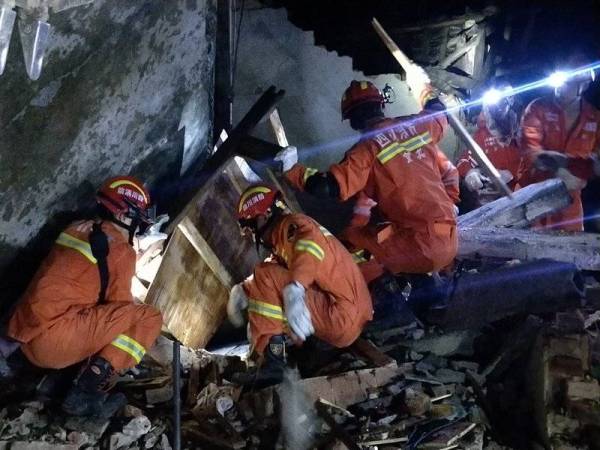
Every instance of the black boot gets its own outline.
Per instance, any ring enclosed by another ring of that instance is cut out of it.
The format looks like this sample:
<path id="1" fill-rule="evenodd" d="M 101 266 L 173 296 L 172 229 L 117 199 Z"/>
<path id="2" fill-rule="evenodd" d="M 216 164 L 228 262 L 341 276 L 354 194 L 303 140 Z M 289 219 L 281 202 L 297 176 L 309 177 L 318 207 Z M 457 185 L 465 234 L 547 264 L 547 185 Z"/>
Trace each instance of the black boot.
<path id="1" fill-rule="evenodd" d="M 265 351 L 265 359 L 263 364 L 259 367 L 255 367 L 245 372 L 233 374 L 231 381 L 237 384 L 258 389 L 283 382 L 283 373 L 286 366 L 286 360 L 285 337 L 282 335 L 276 335 L 271 337 Z"/>
<path id="2" fill-rule="evenodd" d="M 114 370 L 109 362 L 101 357 L 94 357 L 84 368 L 75 384 L 70 390 L 63 402 L 62 407 L 65 412 L 72 415 L 81 416 L 94 416 L 106 418 L 110 417 L 121 407 L 127 403 L 126 397 L 120 393 L 110 395 L 106 392 L 109 383 L 114 374 Z"/>
<path id="3" fill-rule="evenodd" d="M 374 330 L 387 328 L 408 326 L 415 321 L 415 317 L 412 311 L 407 304 L 407 298 L 409 290 L 408 281 L 403 278 L 394 276 L 390 274 L 385 274 L 370 283 L 369 288 L 372 297 L 374 313 L 373 321 L 368 325 L 368 329 Z"/>

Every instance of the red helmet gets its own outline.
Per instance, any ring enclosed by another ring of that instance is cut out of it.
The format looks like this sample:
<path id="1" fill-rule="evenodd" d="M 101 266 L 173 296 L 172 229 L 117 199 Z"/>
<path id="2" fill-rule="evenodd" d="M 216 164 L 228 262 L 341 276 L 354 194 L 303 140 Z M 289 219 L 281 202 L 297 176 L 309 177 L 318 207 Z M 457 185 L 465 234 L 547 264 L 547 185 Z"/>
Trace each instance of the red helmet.
<path id="1" fill-rule="evenodd" d="M 359 81 L 353 80 L 342 96 L 341 107 L 342 119 L 344 120 L 349 118 L 349 114 L 352 109 L 359 105 L 370 102 L 379 104 L 383 106 L 385 102 L 385 98 L 381 91 L 372 83 L 368 81 Z"/>
<path id="2" fill-rule="evenodd" d="M 266 215 L 269 209 L 273 207 L 281 194 L 279 190 L 266 184 L 257 184 L 250 186 L 241 194 L 238 206 L 238 220 L 241 221 L 256 219 L 259 215 Z"/>
<path id="3" fill-rule="evenodd" d="M 118 176 L 109 179 L 101 186 L 97 193 L 96 198 L 98 202 L 114 215 L 120 214 L 124 214 L 128 217 L 132 218 L 136 217 L 146 222 L 152 222 L 147 213 L 150 205 L 150 196 L 147 190 L 141 181 L 133 177 L 127 176 Z"/>

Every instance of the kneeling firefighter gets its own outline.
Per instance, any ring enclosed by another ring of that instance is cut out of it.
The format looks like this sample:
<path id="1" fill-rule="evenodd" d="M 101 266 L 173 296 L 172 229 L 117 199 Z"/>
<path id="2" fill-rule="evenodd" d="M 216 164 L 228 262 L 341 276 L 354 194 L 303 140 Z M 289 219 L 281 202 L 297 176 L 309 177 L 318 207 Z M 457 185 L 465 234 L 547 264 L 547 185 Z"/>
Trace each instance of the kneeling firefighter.
<path id="1" fill-rule="evenodd" d="M 107 180 L 97 192 L 97 216 L 95 220 L 74 222 L 60 234 L 48 256 L 42 264 L 15 310 L 8 325 L 7 338 L 0 338 L 0 349 L 3 357 L 7 357 L 19 348 L 27 359 L 34 365 L 42 368 L 61 369 L 83 362 L 80 372 L 63 403 L 63 408 L 68 414 L 111 416 L 126 400 L 122 394 L 109 395 L 106 391 L 115 372 L 135 366 L 154 342 L 161 329 L 162 317 L 158 310 L 148 305 L 134 303 L 131 291 L 132 278 L 135 272 L 136 252 L 133 247 L 134 236 L 142 223 L 151 223 L 149 193 L 140 181 L 132 177 L 121 176 Z"/>
<path id="2" fill-rule="evenodd" d="M 256 266 L 252 275 L 232 289 L 228 305 L 228 314 L 232 323 L 238 326 L 243 325 L 245 311 L 248 317 L 250 337 L 253 353 L 264 358 L 264 363 L 259 370 L 239 375 L 234 381 L 244 384 L 272 384 L 281 382 L 286 361 L 285 354 L 286 335 L 296 342 L 301 342 L 313 334 L 318 338 L 336 347 L 344 347 L 353 343 L 360 334 L 364 326 L 372 317 L 372 302 L 366 283 L 350 254 L 338 240 L 311 218 L 302 214 L 292 214 L 287 209 L 278 190 L 268 185 L 255 185 L 248 188 L 241 196 L 238 207 L 238 220 L 244 234 L 252 235 L 258 245 L 262 245 L 272 253 L 271 257 Z"/>

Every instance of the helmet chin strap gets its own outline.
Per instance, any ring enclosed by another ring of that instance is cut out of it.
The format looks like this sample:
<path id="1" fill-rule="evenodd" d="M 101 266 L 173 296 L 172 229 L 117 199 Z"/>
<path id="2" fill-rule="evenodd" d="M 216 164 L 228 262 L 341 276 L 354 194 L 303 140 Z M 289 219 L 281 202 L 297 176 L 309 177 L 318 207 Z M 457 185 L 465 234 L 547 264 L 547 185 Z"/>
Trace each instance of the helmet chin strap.
<path id="1" fill-rule="evenodd" d="M 120 220 L 113 216 L 111 220 L 113 222 L 124 229 L 128 230 L 128 241 L 131 246 L 133 246 L 133 240 L 136 231 L 141 221 L 139 217 L 134 217 L 129 225 Z"/>

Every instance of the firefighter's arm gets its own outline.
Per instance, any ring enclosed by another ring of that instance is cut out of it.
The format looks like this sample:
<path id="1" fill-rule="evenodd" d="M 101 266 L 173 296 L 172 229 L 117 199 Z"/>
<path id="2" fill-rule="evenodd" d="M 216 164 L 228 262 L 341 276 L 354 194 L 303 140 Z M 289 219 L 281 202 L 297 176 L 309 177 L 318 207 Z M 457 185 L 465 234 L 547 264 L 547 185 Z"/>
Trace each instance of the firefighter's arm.
<path id="1" fill-rule="evenodd" d="M 350 149 L 347 153 L 343 161 L 338 164 L 332 165 L 327 175 L 328 179 L 327 181 L 331 189 L 337 189 L 337 192 L 332 192 L 332 197 L 337 197 L 340 201 L 345 201 L 364 189 L 367 183 L 374 162 L 375 152 L 371 151 L 368 146 L 368 141 L 358 142 L 352 149 Z"/>
<path id="2" fill-rule="evenodd" d="M 320 230 L 311 222 L 299 222 L 292 225 L 297 227 L 294 232 L 291 241 L 293 246 L 289 269 L 293 280 L 301 284 L 304 288 L 308 288 L 314 281 L 322 263 L 326 256 L 325 250 L 326 246 L 326 239 Z"/>
<path id="3" fill-rule="evenodd" d="M 442 151 L 438 150 L 436 154 L 436 160 L 446 192 L 453 202 L 456 203 L 460 202 L 459 175 L 457 168 L 451 163 Z"/>
<path id="4" fill-rule="evenodd" d="M 307 179 L 318 172 L 317 169 L 306 167 L 301 164 L 297 163 L 288 171 L 284 173 L 286 180 L 296 189 L 300 191 L 304 191 Z"/>
<path id="5" fill-rule="evenodd" d="M 524 161 L 526 168 L 530 169 L 538 153 L 544 149 L 542 145 L 544 136 L 543 127 L 543 122 L 540 109 L 534 102 L 526 108 L 521 121 L 520 142 L 520 146 L 523 152 Z"/>

